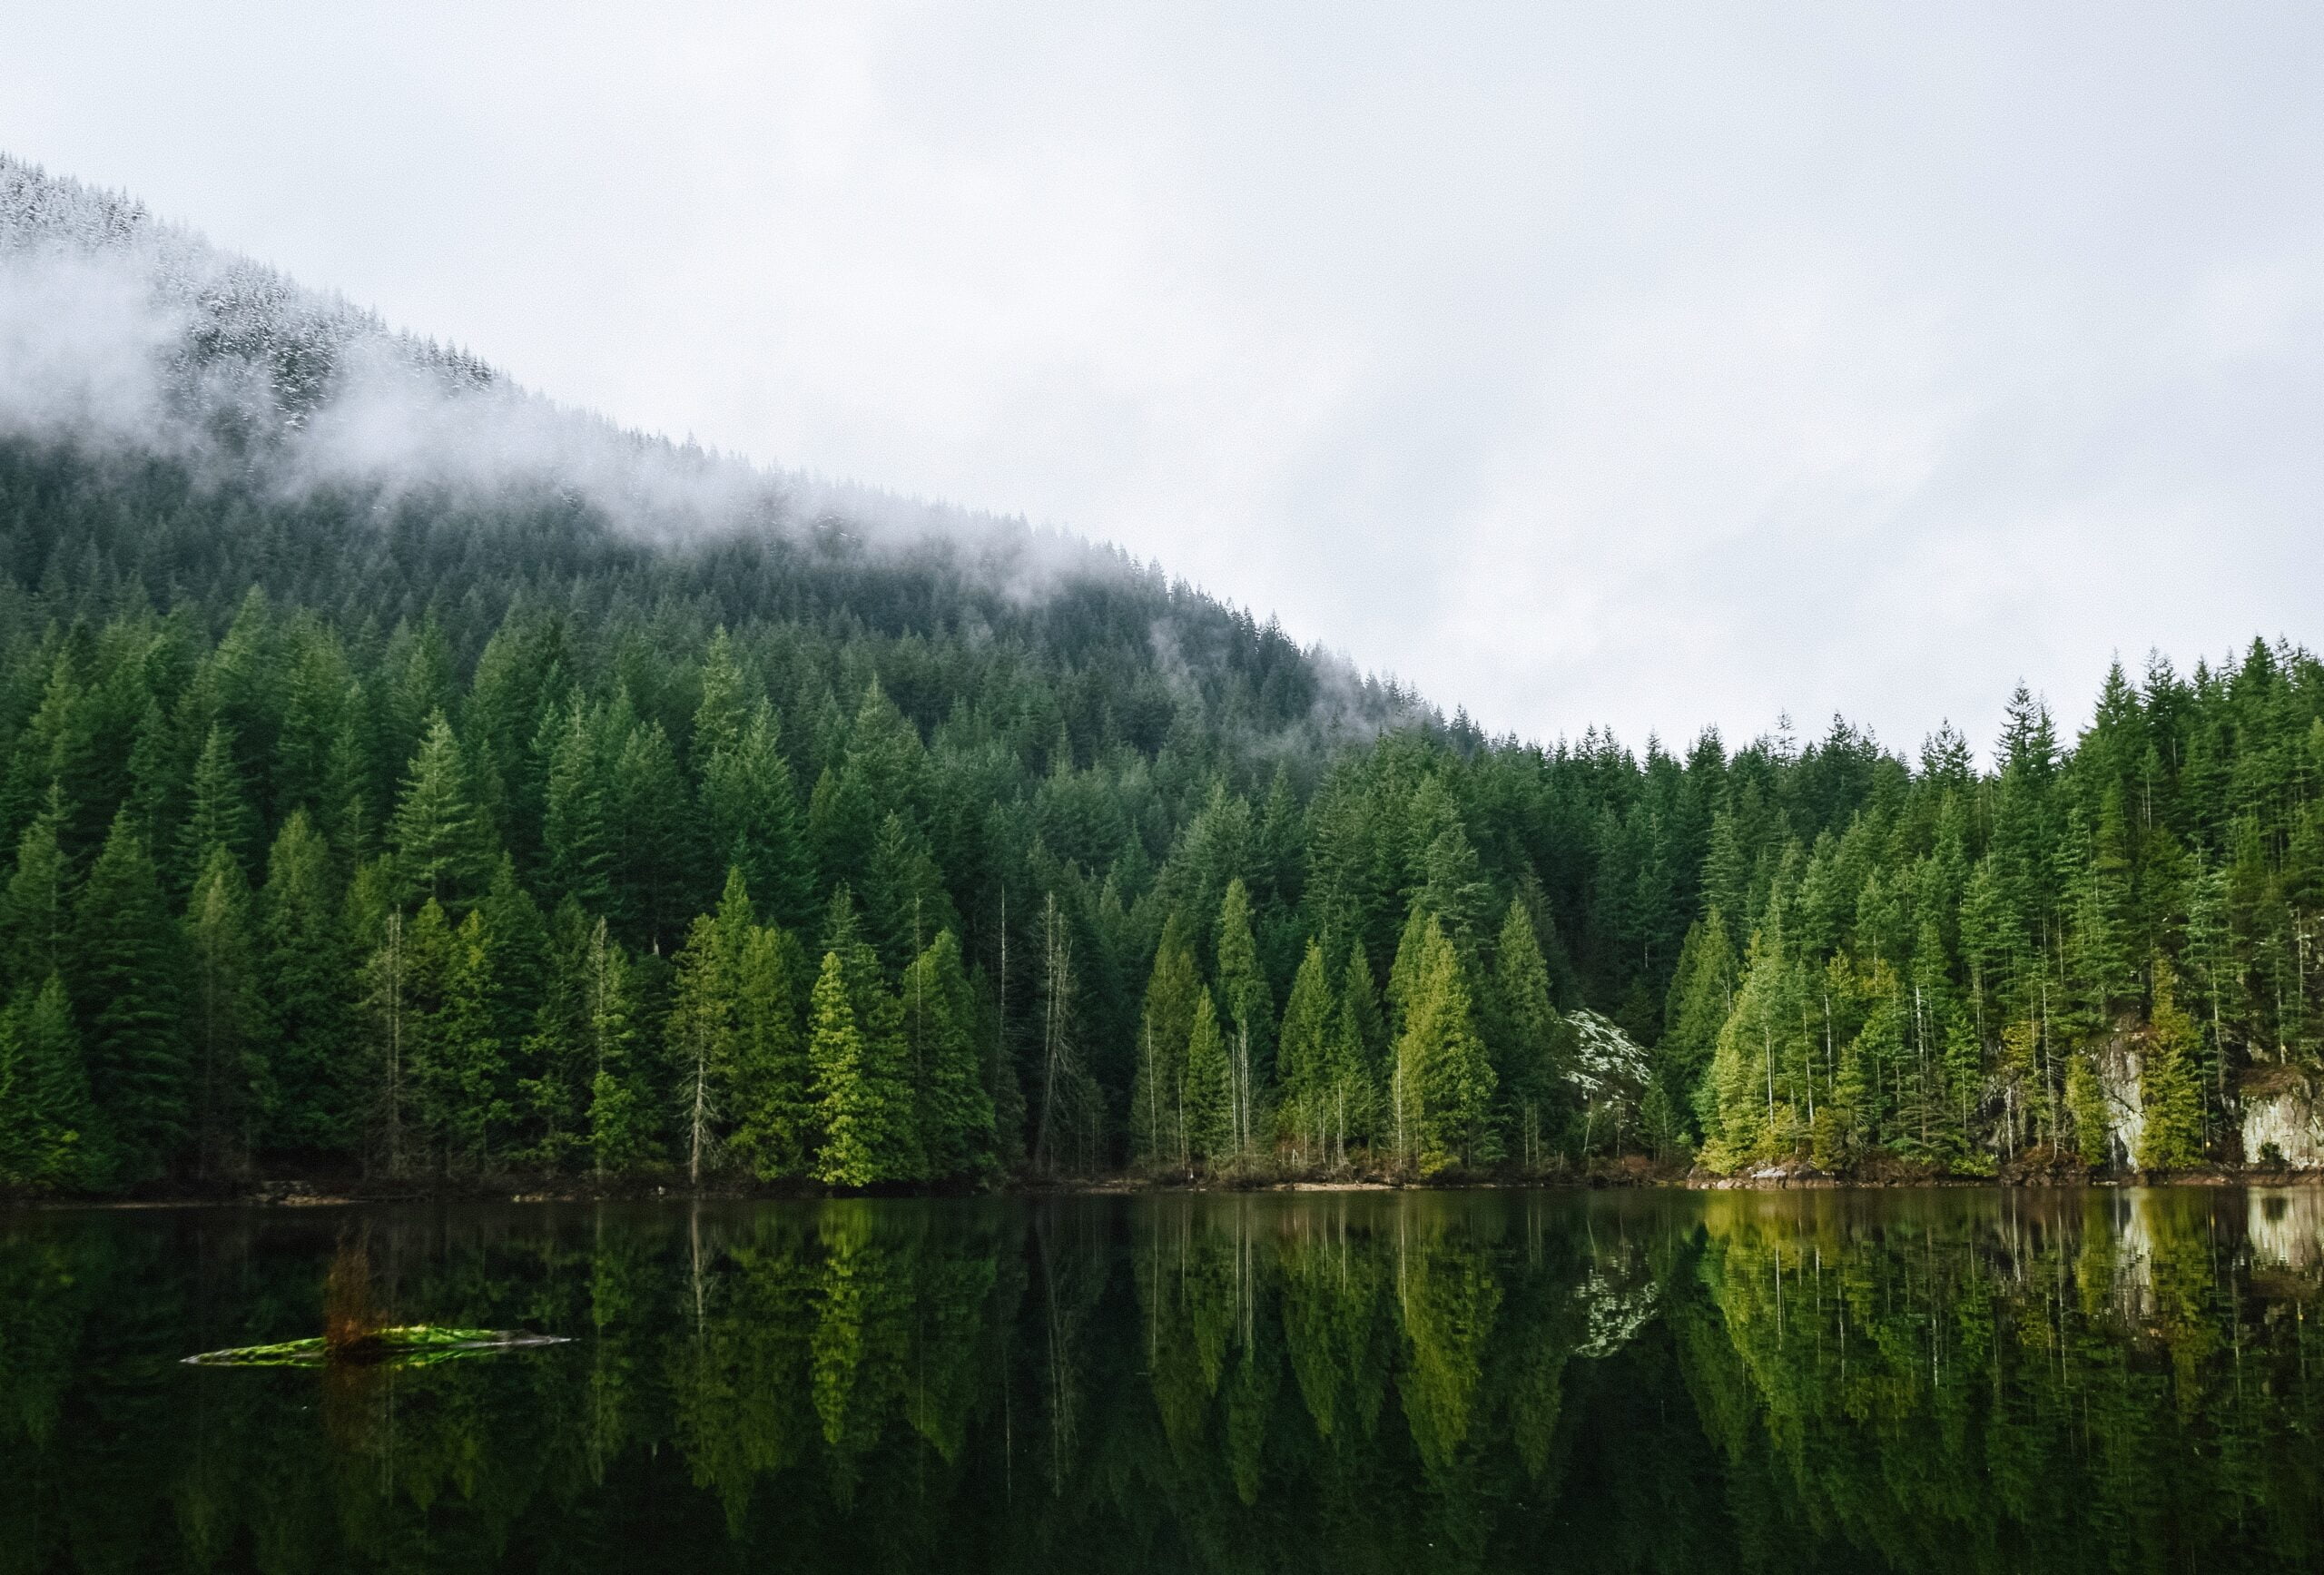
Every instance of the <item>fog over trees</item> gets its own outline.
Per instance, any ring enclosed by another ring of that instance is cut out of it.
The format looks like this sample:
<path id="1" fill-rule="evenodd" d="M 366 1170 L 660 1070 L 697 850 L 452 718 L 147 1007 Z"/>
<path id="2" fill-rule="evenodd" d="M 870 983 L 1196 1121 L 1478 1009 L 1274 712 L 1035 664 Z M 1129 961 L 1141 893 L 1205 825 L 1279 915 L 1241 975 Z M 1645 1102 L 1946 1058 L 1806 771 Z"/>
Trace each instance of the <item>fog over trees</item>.
<path id="1" fill-rule="evenodd" d="M 1948 727 L 1907 758 L 1837 719 L 1821 736 L 1633 749 L 1596 730 L 1551 746 L 1492 736 L 1147 566 L 1019 526 L 835 488 L 614 431 L 150 221 L 134 205 L 0 162 L 0 257 L 16 282 L 0 450 L 0 1184 L 68 1192 L 303 1173 L 459 1178 L 520 1173 L 863 1186 L 1076 1173 L 1551 1172 L 1616 1154 L 1921 1166 L 1966 1174 L 2053 1161 L 2172 1167 L 2239 1157 L 2241 1093 L 2318 1067 L 2324 891 L 2324 670 L 2307 651 L 2258 641 L 2231 661 L 2112 673 L 2078 738 L 2021 690 L 1986 768 Z M 2117 1153 L 2105 1108 L 2125 1047 L 2140 1058 L 2141 1152 Z"/>

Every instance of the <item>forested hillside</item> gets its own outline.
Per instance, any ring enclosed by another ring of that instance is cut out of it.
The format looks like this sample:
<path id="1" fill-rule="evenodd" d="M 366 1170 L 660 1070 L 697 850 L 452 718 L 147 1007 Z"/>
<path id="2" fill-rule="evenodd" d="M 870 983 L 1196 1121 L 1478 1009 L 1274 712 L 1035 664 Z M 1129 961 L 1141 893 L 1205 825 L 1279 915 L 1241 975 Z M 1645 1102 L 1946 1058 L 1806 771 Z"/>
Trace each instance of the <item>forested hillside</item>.
<path id="1" fill-rule="evenodd" d="M 126 267 L 142 327 L 90 341 L 137 347 L 137 396 L 15 406 L 0 441 L 0 1184 L 76 1191 L 298 1174 L 464 1178 L 527 1174 L 865 1186 L 1093 1172 L 1551 1171 L 1618 1151 L 1847 1165 L 1892 1159 L 1967 1173 L 2051 1160 L 2176 1167 L 2238 1153 L 2243 1091 L 2305 1077 L 2318 1060 L 2317 913 L 2324 905 L 2324 671 L 2306 652 L 2255 643 L 2239 663 L 2112 678 L 2072 744 L 2023 693 L 1988 773 L 1948 728 L 1908 761 L 1837 721 L 1824 738 L 1632 752 L 1595 731 L 1551 748 L 1488 738 L 1147 567 L 1014 526 L 825 491 L 559 414 L 468 358 L 419 344 L 151 221 L 133 204 L 0 162 L 0 250 L 13 282 Z M 2137 1153 L 2114 1143 L 2124 1048 L 2136 1062 Z"/>

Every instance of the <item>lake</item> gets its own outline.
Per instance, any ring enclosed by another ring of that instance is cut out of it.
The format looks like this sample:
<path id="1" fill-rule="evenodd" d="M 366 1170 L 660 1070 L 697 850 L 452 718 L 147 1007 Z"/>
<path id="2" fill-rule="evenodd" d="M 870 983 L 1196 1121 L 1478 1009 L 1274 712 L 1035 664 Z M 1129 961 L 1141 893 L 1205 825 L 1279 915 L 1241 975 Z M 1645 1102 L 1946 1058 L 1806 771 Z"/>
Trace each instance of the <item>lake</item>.
<path id="1" fill-rule="evenodd" d="M 2324 1569 L 2324 1191 L 2161 1191 L 1265 1194 L 988 1200 L 0 1213 L 0 1575 L 38 1570 L 1769 1570 L 2219 1571 Z M 567 1344 L 397 1362 L 244 1369 L 185 1365 L 191 1354 L 314 1334 L 352 1305 L 374 1318 L 561 1334 Z"/>

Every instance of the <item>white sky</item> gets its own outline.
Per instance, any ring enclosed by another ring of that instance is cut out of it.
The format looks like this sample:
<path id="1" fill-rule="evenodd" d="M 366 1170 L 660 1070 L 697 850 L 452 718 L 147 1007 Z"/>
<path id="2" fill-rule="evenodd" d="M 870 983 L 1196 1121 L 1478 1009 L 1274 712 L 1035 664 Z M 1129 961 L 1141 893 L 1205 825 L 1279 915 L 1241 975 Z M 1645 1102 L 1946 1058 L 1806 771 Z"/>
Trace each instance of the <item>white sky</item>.
<path id="1" fill-rule="evenodd" d="M 770 461 L 1063 526 L 1115 541 L 1502 728 L 1548 738 L 1598 723 L 1679 743 L 1710 723 L 1739 740 L 1788 711 L 1811 733 L 1837 709 L 1906 747 L 1947 716 L 1984 744 L 2021 674 L 2078 723 L 2111 655 L 2217 656 L 2259 634 L 2324 645 L 2324 7 L 2299 5 L 1219 5 L 202 4 L 10 0 L 0 37 L 0 148 L 106 186 L 418 330 L 460 341 L 553 397 Z"/>

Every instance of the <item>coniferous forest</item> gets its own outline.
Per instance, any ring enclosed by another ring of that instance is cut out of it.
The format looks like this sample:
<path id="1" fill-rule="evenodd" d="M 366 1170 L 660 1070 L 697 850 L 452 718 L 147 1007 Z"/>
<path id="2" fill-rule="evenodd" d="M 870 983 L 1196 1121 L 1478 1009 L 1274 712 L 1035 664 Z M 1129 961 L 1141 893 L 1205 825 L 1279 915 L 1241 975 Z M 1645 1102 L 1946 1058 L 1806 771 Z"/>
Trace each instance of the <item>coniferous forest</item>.
<path id="1" fill-rule="evenodd" d="M 202 454 L 44 431 L 0 437 L 0 1182 L 15 1190 L 94 1192 L 290 1176 L 450 1183 L 525 1175 L 626 1185 L 989 1185 L 1012 1176 L 1569 1174 L 1611 1158 L 1969 1175 L 2283 1160 L 2245 1148 L 2247 1106 L 2299 1088 L 2324 1061 L 2324 668 L 2303 649 L 2258 642 L 2230 661 L 2111 673 L 2076 735 L 2021 690 L 1985 769 L 1949 726 L 1906 756 L 1837 720 L 1820 736 L 1632 749 L 1595 730 L 1550 747 L 1494 736 L 1118 555 L 1016 535 L 885 541 L 832 510 L 661 536 L 630 527 L 577 487 L 329 477 L 284 486 L 266 428 L 218 418 Z M 357 319 L 286 313 L 278 281 L 216 310 L 196 356 L 262 366 L 281 409 L 303 419 Z M 7 165 L 9 221 L 95 245 L 145 232 L 137 212 Z M 431 349 L 430 376 L 489 377 Z"/>

